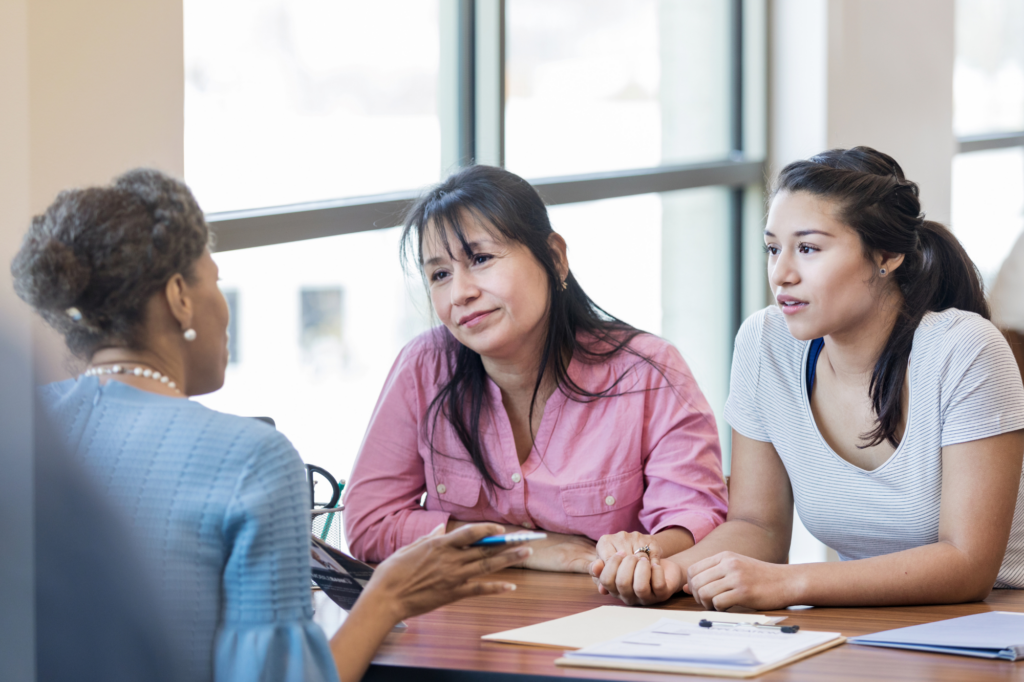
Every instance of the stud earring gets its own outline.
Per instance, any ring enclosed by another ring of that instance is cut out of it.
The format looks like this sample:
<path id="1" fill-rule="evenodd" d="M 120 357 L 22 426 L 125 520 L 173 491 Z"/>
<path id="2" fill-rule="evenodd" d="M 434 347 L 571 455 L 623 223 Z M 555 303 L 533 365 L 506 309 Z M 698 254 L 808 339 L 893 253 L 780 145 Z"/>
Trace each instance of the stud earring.
<path id="1" fill-rule="evenodd" d="M 195 330 L 189 327 L 183 334 L 184 339 L 189 342 L 193 341 L 197 338 L 197 334 Z"/>
<path id="2" fill-rule="evenodd" d="M 881 268 L 880 271 L 879 270 L 881 276 L 885 276 L 887 274 L 887 270 L 885 268 Z"/>

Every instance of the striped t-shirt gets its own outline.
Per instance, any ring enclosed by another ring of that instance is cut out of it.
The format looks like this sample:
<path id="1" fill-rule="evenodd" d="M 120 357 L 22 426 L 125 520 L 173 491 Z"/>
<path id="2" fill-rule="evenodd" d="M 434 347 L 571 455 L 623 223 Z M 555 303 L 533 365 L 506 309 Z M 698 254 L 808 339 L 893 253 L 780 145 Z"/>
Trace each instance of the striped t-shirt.
<path id="1" fill-rule="evenodd" d="M 915 333 L 909 366 L 909 408 L 904 437 L 893 455 L 876 470 L 866 471 L 839 457 L 827 444 L 814 423 L 807 390 L 806 371 L 810 342 L 793 339 L 781 311 L 773 305 L 747 318 L 737 337 L 725 418 L 737 432 L 752 439 L 773 444 L 789 475 L 798 514 L 810 532 L 846 560 L 873 557 L 937 542 L 942 484 L 942 446 L 977 440 L 1024 428 L 1024 386 L 1011 351 L 997 328 L 980 316 L 954 309 L 926 314 Z M 1024 587 L 1024 480 L 1022 475 L 1009 543 L 994 587 Z"/>

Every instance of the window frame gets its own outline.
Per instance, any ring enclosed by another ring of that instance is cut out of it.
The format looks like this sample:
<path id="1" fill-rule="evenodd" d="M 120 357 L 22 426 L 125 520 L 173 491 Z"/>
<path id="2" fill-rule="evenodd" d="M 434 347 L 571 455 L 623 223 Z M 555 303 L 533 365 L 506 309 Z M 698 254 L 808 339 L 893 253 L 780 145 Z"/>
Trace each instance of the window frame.
<path id="1" fill-rule="evenodd" d="M 528 179 L 549 206 L 703 187 L 726 187 L 730 189 L 729 231 L 732 256 L 731 318 L 734 333 L 751 307 L 760 307 L 760 302 L 744 302 L 746 262 L 750 252 L 744 246 L 752 196 L 764 196 L 766 172 L 765 150 L 751 150 L 747 138 L 766 136 L 767 106 L 763 96 L 766 74 L 766 0 L 730 0 L 730 112 L 731 152 L 719 161 Z M 440 0 L 441 61 L 439 113 L 442 133 L 442 167 L 454 169 L 475 163 L 503 166 L 504 154 L 506 0 Z M 208 214 L 206 218 L 216 235 L 218 251 L 243 249 L 394 227 L 401 224 L 404 211 L 422 193 L 422 188 L 405 191 Z M 747 191 L 759 187 L 759 194 Z"/>

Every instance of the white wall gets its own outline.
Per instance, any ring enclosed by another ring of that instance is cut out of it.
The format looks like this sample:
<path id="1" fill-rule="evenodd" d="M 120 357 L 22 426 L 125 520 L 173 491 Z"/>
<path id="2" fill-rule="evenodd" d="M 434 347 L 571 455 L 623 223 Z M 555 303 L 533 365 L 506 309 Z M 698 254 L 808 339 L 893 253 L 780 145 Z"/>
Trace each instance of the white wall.
<path id="1" fill-rule="evenodd" d="M 950 221 L 951 165 L 956 143 L 952 129 L 954 37 L 954 0 L 774 0 L 772 10 L 770 127 L 771 165 L 775 173 L 789 162 L 830 148 L 868 145 L 891 155 L 900 163 L 909 178 L 920 184 L 924 209 L 931 219 L 946 223 Z"/>
<path id="2" fill-rule="evenodd" d="M 135 166 L 151 166 L 181 177 L 184 173 L 184 62 L 181 0 L 91 0 L 87 3 L 70 0 L 34 0 L 27 4 L 28 90 L 30 172 L 22 176 L 32 213 L 42 212 L 62 188 L 108 183 L 113 177 Z M 35 322 L 33 336 L 37 350 L 37 381 L 44 382 L 66 377 L 70 370 L 62 341 L 45 326 Z M 4 238 L 20 236 L 28 226 L 24 218 L 3 224 Z"/>

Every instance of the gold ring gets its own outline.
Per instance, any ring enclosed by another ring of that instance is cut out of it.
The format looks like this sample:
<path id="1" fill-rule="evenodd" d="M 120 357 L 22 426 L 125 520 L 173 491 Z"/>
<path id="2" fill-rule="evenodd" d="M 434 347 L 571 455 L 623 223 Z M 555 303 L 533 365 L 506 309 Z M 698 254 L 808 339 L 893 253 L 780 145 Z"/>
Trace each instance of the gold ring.
<path id="1" fill-rule="evenodd" d="M 646 553 L 650 558 L 650 548 L 649 544 L 639 548 L 634 551 L 633 554 L 635 555 L 641 552 Z"/>

